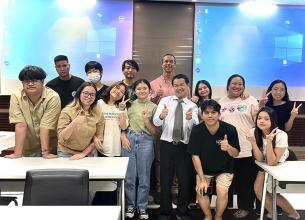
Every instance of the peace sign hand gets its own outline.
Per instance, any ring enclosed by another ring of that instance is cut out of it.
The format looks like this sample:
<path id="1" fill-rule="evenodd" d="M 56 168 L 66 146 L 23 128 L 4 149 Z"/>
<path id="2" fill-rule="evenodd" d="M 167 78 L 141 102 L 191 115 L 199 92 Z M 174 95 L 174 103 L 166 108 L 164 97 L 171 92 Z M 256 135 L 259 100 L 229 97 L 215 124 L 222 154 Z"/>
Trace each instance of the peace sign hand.
<path id="1" fill-rule="evenodd" d="M 125 100 L 125 95 L 124 95 L 121 102 L 120 102 L 118 106 L 119 106 L 119 110 L 122 111 L 126 108 L 126 104 L 130 99 Z"/>
<path id="2" fill-rule="evenodd" d="M 293 108 L 291 112 L 291 115 L 294 119 L 298 114 L 299 109 L 302 105 L 302 103 L 300 104 L 296 107 L 296 102 L 294 102 Z"/>
<path id="3" fill-rule="evenodd" d="M 271 143 L 276 135 L 277 133 L 277 131 L 278 127 L 274 128 L 270 133 L 271 134 L 266 135 L 266 141 L 269 143 Z"/>
<path id="4" fill-rule="evenodd" d="M 145 103 L 144 108 L 142 112 L 142 116 L 144 120 L 150 117 L 150 115 L 148 109 L 147 103 Z"/>
<path id="5" fill-rule="evenodd" d="M 271 91 L 270 90 L 267 94 L 265 90 L 264 89 L 261 97 L 259 101 L 259 105 L 260 109 L 262 107 L 264 107 L 268 100 L 268 96 L 273 92 Z"/>

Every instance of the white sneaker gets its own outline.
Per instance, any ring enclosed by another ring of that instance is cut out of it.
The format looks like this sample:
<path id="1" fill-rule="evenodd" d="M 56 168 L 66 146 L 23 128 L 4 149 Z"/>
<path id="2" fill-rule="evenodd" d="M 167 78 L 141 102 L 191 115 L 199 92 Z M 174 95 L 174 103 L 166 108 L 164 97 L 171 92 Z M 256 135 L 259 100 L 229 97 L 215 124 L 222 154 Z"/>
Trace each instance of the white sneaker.
<path id="1" fill-rule="evenodd" d="M 125 214 L 125 217 L 128 218 L 133 218 L 135 213 L 135 209 L 133 208 L 129 208 L 131 207 L 127 208 L 127 210 Z"/>
<path id="2" fill-rule="evenodd" d="M 139 219 L 141 220 L 145 220 L 149 219 L 149 218 L 148 214 L 146 210 L 140 210 L 139 213 Z"/>

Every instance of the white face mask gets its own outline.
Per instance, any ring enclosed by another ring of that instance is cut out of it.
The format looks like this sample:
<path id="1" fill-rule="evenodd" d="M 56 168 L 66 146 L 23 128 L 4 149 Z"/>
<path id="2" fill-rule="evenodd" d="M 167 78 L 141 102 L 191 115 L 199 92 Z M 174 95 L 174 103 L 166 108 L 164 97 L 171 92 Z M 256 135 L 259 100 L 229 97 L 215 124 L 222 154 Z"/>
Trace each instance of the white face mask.
<path id="1" fill-rule="evenodd" d="M 99 72 L 94 72 L 89 74 L 88 75 L 88 80 L 93 83 L 96 83 L 100 81 L 101 80 L 101 76 Z"/>

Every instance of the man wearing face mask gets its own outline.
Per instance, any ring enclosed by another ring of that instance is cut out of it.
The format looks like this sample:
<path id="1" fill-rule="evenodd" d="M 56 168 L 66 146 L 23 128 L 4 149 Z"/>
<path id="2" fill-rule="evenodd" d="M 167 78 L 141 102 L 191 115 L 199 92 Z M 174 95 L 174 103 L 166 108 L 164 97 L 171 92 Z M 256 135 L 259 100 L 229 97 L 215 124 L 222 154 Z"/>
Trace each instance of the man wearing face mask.
<path id="1" fill-rule="evenodd" d="M 85 71 L 89 81 L 95 84 L 97 91 L 96 95 L 97 99 L 101 99 L 103 94 L 104 94 L 108 87 L 107 85 L 103 84 L 102 84 L 101 80 L 103 72 L 103 68 L 101 64 L 99 62 L 93 61 L 89 61 L 85 66 Z"/>

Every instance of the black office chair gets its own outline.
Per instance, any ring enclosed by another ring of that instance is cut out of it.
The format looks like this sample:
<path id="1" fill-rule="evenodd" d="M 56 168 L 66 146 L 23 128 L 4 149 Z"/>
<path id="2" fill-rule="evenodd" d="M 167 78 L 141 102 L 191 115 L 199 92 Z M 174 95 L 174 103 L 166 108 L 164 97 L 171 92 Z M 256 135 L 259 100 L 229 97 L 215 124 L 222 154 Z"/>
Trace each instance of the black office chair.
<path id="1" fill-rule="evenodd" d="M 1 188 L 0 190 L 0 205 L 2 206 L 6 206 L 10 204 L 12 202 L 14 202 L 15 205 L 18 206 L 17 197 L 13 196 L 5 196 L 1 195 Z"/>
<path id="2" fill-rule="evenodd" d="M 56 206 L 67 205 L 73 206 L 74 205 L 88 205 L 89 199 L 89 174 L 88 170 L 74 169 L 46 169 L 44 170 L 31 170 L 27 171 L 24 190 L 23 205 L 40 205 L 47 206 L 52 205 Z"/>

